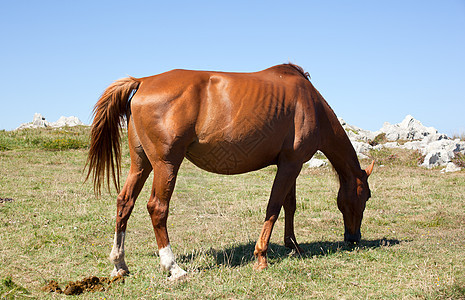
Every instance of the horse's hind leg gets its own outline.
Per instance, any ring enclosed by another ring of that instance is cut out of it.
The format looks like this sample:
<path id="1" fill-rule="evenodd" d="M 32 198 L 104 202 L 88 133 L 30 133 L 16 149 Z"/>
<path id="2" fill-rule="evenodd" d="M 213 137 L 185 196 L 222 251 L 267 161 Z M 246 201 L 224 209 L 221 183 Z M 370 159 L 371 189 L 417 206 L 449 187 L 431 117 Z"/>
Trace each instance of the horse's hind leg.
<path id="1" fill-rule="evenodd" d="M 175 186 L 175 183 L 178 170 L 184 156 L 179 156 L 175 158 L 166 158 L 160 159 L 153 165 L 154 169 L 154 178 L 151 196 L 147 204 L 147 208 L 151 218 L 154 230 L 159 251 L 160 261 L 161 266 L 170 273 L 169 280 L 176 280 L 186 275 L 186 272 L 177 265 L 174 255 L 171 249 L 167 228 L 167 220 L 168 216 L 170 199 Z"/>
<path id="2" fill-rule="evenodd" d="M 129 174 L 121 192 L 119 194 L 117 198 L 117 203 L 116 226 L 115 231 L 114 244 L 110 255 L 110 259 L 115 266 L 111 276 L 124 275 L 130 273 L 124 259 L 124 242 L 127 223 L 134 206 L 136 200 L 144 184 L 152 169 L 152 167 L 143 150 L 131 122 L 128 129 L 130 155 L 131 157 L 131 165 Z"/>
<path id="3" fill-rule="evenodd" d="M 283 205 L 285 213 L 285 223 L 284 242 L 285 246 L 296 251 L 300 254 L 302 253 L 302 250 L 298 244 L 295 237 L 294 228 L 294 216 L 296 209 L 296 184 L 295 181 L 287 195 L 284 201 Z"/>

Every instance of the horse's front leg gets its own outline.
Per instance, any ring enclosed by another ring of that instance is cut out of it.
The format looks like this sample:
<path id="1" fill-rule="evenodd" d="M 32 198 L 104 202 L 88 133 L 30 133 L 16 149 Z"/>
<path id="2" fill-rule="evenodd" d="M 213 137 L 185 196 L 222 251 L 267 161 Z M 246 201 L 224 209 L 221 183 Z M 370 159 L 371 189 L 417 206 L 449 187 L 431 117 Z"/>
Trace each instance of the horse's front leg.
<path id="1" fill-rule="evenodd" d="M 295 181 L 287 195 L 284 201 L 283 205 L 285 213 L 285 223 L 284 238 L 284 242 L 285 246 L 296 251 L 300 255 L 303 251 L 298 244 L 296 240 L 294 229 L 294 217 L 296 209 L 296 185 Z"/>
<path id="2" fill-rule="evenodd" d="M 177 265 L 174 255 L 171 249 L 167 228 L 167 221 L 169 209 L 169 204 L 172 193 L 174 189 L 177 173 L 180 163 L 174 164 L 172 162 L 160 161 L 154 167 L 154 181 L 151 196 L 147 206 L 152 222 L 159 251 L 160 263 L 163 269 L 169 271 L 170 275 L 169 280 L 175 280 L 180 278 L 187 274 L 186 272 Z"/>
<path id="3" fill-rule="evenodd" d="M 255 247 L 254 255 L 256 256 L 257 260 L 253 269 L 260 270 L 264 269 L 268 266 L 266 256 L 272 231 L 275 223 L 279 215 L 280 210 L 284 203 L 286 197 L 291 190 L 295 185 L 295 181 L 301 169 L 301 165 L 288 163 L 278 164 L 278 170 L 273 185 L 269 202 L 268 203 L 265 221 L 258 240 Z"/>

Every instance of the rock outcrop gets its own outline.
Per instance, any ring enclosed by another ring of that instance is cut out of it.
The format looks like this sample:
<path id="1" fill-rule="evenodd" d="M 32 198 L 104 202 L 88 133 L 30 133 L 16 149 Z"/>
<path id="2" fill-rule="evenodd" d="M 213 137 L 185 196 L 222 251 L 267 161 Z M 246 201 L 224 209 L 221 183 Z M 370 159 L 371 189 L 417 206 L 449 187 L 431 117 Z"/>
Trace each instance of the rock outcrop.
<path id="1" fill-rule="evenodd" d="M 410 115 L 407 115 L 404 120 L 400 123 L 396 124 L 390 124 L 389 122 L 385 122 L 383 126 L 380 130 L 381 133 L 385 133 L 385 136 L 388 141 L 407 140 L 421 140 L 426 137 L 438 135 L 438 131 L 432 127 L 426 127 L 419 121 L 415 119 Z M 440 135 L 444 137 L 446 135 Z"/>
<path id="2" fill-rule="evenodd" d="M 37 128 L 44 128 L 48 127 L 57 128 L 61 127 L 70 126 L 85 125 L 84 123 L 80 121 L 77 117 L 73 116 L 67 117 L 62 116 L 55 122 L 49 122 L 39 113 L 35 113 L 32 122 L 26 123 L 21 124 L 17 129 Z"/>
<path id="3" fill-rule="evenodd" d="M 379 150 L 383 148 L 400 148 L 420 151 L 425 157 L 420 166 L 430 168 L 441 166 L 445 166 L 444 172 L 452 172 L 460 170 L 460 167 L 454 165 L 452 161 L 455 156 L 459 153 L 465 155 L 465 142 L 458 139 L 452 140 L 444 134 L 440 133 L 433 127 L 427 127 L 410 115 L 407 115 L 402 122 L 396 124 L 384 123 L 383 127 L 379 130 L 374 132 L 362 129 L 352 125 L 347 124 L 343 119 L 338 119 L 346 132 L 360 158 L 367 158 L 370 150 Z M 380 143 L 376 141 L 380 140 L 384 141 Z"/>

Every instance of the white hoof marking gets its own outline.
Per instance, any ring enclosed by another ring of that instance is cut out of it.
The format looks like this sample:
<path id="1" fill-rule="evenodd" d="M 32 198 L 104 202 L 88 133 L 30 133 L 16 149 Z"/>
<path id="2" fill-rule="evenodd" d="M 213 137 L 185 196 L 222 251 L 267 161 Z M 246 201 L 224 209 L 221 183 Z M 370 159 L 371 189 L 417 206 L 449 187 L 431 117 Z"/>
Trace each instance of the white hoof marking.
<path id="1" fill-rule="evenodd" d="M 115 267 L 110 276 L 124 275 L 129 273 L 128 268 L 125 262 L 124 257 L 124 248 L 125 232 L 118 232 L 120 233 L 115 232 L 114 240 L 114 244 L 112 250 L 110 254 L 110 258 L 111 262 L 115 265 Z"/>
<path id="2" fill-rule="evenodd" d="M 160 263 L 163 268 L 164 269 L 168 271 L 169 271 L 170 275 L 169 280 L 172 281 L 179 279 L 187 274 L 187 272 L 180 268 L 177 264 L 173 253 L 171 249 L 170 245 L 167 246 L 161 249 L 159 249 Z"/>

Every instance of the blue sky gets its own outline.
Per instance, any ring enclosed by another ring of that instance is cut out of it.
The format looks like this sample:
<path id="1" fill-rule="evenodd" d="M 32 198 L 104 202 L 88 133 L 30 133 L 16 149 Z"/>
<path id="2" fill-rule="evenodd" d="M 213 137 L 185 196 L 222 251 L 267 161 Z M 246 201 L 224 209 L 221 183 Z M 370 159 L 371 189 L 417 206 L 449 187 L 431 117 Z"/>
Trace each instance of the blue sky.
<path id="1" fill-rule="evenodd" d="M 55 121 L 61 116 L 76 116 L 86 123 L 90 123 L 92 107 L 105 88 L 114 80 L 129 75 L 137 77 L 147 76 L 178 68 L 229 71 L 255 71 L 290 61 L 300 65 L 311 74 L 312 81 L 338 115 L 351 124 L 370 130 L 378 130 L 385 120 L 396 124 L 409 114 L 444 133 L 450 134 L 465 132 L 465 0 L 423 1 L 144 1 L 0 1 L 0 86 L 1 90 L 0 129 L 12 130 L 22 123 L 31 121 L 35 112 L 41 113 L 50 121 Z"/>

